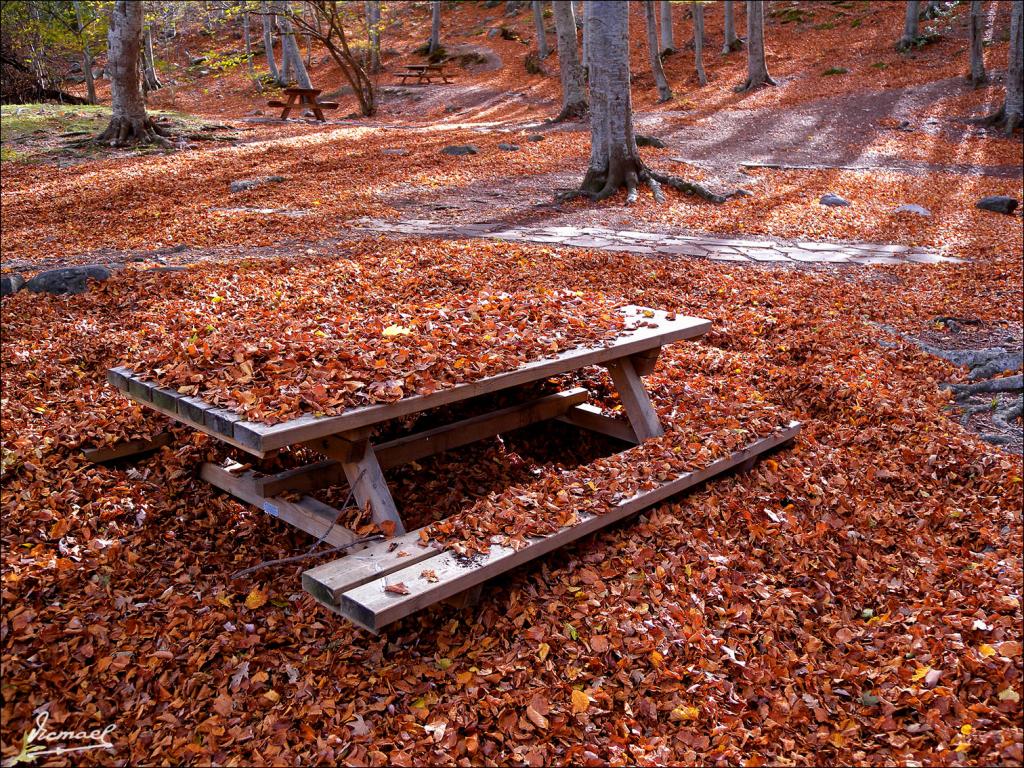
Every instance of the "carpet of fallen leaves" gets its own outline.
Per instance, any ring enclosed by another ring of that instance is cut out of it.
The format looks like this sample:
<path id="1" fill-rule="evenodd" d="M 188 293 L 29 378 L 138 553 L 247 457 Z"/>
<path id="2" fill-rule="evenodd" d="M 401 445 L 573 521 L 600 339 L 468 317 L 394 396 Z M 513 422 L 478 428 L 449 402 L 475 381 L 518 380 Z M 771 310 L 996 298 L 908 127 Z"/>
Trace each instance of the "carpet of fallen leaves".
<path id="1" fill-rule="evenodd" d="M 175 427 L 176 444 L 131 467 L 97 467 L 83 460 L 78 448 L 151 433 L 163 424 L 104 385 L 103 371 L 138 345 L 162 299 L 141 287 L 155 279 L 182 289 L 205 274 L 214 285 L 226 267 L 200 263 L 188 275 L 123 273 L 83 297 L 18 295 L 3 302 L 3 718 L 6 756 L 39 707 L 48 703 L 54 723 L 77 728 L 113 722 L 119 761 L 425 763 L 877 762 L 980 763 L 1021 761 L 1021 459 L 988 448 L 942 412 L 951 402 L 937 384 L 963 375 L 908 343 L 879 338 L 878 321 L 910 331 L 940 314 L 999 319 L 1021 307 L 1019 258 L 940 268 L 896 267 L 841 273 L 751 269 L 497 243 L 389 243 L 395 264 L 430 254 L 439 288 L 476 298 L 480 289 L 577 291 L 709 317 L 715 329 L 699 342 L 674 345 L 648 381 L 670 434 L 618 460 L 530 450 L 550 433 L 487 443 L 390 474 L 400 504 L 419 525 L 476 505 L 510 510 L 532 495 L 571 510 L 656 478 L 673 446 L 684 463 L 700 458 L 702 436 L 763 429 L 793 415 L 806 424 L 797 444 L 745 474 L 729 477 L 494 582 L 470 612 L 442 606 L 402 621 L 375 638 L 326 613 L 299 589 L 296 568 L 278 568 L 232 582 L 233 570 L 308 547 L 304 536 L 215 492 L 194 476 L 200 460 L 222 457 L 225 450 L 203 435 Z M 531 513 L 547 526 L 561 512 L 538 505 Z M 443 268 L 471 257 L 478 268 L 467 273 Z"/>

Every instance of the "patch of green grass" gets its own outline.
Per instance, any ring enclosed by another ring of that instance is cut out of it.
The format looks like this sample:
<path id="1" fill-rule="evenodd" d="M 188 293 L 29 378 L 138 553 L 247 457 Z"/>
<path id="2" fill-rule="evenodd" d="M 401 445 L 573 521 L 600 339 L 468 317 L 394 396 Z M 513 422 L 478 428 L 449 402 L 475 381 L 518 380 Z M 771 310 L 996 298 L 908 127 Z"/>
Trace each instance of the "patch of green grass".
<path id="1" fill-rule="evenodd" d="M 823 76 L 843 75 L 848 73 L 850 71 L 846 68 L 842 67 L 836 67 L 832 66 L 822 72 Z"/>
<path id="2" fill-rule="evenodd" d="M 887 68 L 888 64 L 882 61 L 876 61 L 871 66 L 878 70 L 883 70 Z"/>
<path id="3" fill-rule="evenodd" d="M 0 145 L 0 163 L 5 162 L 18 162 L 24 160 L 24 155 L 8 147 Z"/>

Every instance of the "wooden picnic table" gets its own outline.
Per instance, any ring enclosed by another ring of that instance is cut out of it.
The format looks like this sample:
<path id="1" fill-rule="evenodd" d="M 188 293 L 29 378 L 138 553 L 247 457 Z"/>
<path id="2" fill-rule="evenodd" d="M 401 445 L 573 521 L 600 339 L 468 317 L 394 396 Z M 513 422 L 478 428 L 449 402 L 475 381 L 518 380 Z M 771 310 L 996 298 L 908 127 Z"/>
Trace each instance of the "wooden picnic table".
<path id="1" fill-rule="evenodd" d="M 700 337 L 712 327 L 710 321 L 632 306 L 622 310 L 629 320 L 642 322 L 604 345 L 577 347 L 497 375 L 389 403 L 367 405 L 332 416 L 302 416 L 273 426 L 245 421 L 239 415 L 148 382 L 124 368 L 110 369 L 107 380 L 135 401 L 261 458 L 283 448 L 303 446 L 323 455 L 325 460 L 273 474 L 262 474 L 235 462 L 226 466 L 204 463 L 200 476 L 216 486 L 336 547 L 356 542 L 358 534 L 336 523 L 339 511 L 307 495 L 295 501 L 282 497 L 283 492 L 307 493 L 347 482 L 360 508 L 369 505 L 374 522 L 383 527 L 394 526 L 395 538 L 361 547 L 357 554 L 325 563 L 303 573 L 303 587 L 322 604 L 372 632 L 426 606 L 473 589 L 494 576 L 625 517 L 722 472 L 751 462 L 760 454 L 792 440 L 800 428 L 795 422 L 739 451 L 622 502 L 605 515 L 581 515 L 579 522 L 517 550 L 497 546 L 469 567 L 445 551 L 420 545 L 420 530 L 407 532 L 381 471 L 552 418 L 633 444 L 664 434 L 662 426 L 641 380 L 653 370 L 663 344 Z M 611 417 L 586 402 L 590 393 L 584 388 L 569 389 L 442 426 L 377 443 L 372 436 L 378 427 L 407 416 L 593 366 L 605 366 L 620 396 L 625 418 Z M 402 581 L 409 590 L 407 596 L 384 591 L 386 584 Z M 433 571 L 437 579 L 421 578 L 424 571 Z"/>
<path id="2" fill-rule="evenodd" d="M 402 83 L 406 83 L 406 79 L 416 77 L 417 83 L 424 84 L 429 84 L 432 76 L 440 77 L 444 83 L 450 83 L 448 76 L 445 72 L 443 64 L 419 64 L 405 65 L 402 71 L 396 73 Z"/>
<path id="3" fill-rule="evenodd" d="M 316 98 L 322 93 L 321 89 L 289 87 L 282 90 L 288 97 L 288 101 L 271 100 L 266 103 L 271 107 L 284 107 L 280 118 L 285 121 L 292 109 L 310 109 L 319 121 L 326 122 L 322 109 L 337 109 L 339 105 L 335 102 L 320 101 Z"/>

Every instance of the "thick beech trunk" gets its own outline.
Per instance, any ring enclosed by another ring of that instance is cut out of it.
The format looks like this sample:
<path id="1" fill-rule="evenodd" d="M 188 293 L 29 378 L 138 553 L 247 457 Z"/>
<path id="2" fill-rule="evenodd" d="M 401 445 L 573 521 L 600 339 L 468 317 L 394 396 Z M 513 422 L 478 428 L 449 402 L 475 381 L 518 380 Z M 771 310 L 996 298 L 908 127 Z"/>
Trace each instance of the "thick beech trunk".
<path id="1" fill-rule="evenodd" d="M 289 82 L 293 78 L 299 88 L 313 88 L 302 57 L 301 52 L 295 37 L 295 32 L 287 14 L 286 4 L 280 3 L 277 18 L 282 48 L 282 60 L 284 64 L 282 68 L 282 78 L 287 77 Z"/>
<path id="2" fill-rule="evenodd" d="M 983 5 L 982 0 L 972 0 L 971 4 L 969 24 L 970 52 L 970 66 L 969 81 L 976 87 L 986 83 L 988 79 L 984 66 L 983 49 L 984 26 Z"/>
<path id="3" fill-rule="evenodd" d="M 905 21 L 902 35 L 897 44 L 897 50 L 906 50 L 912 46 L 919 36 L 919 0 L 907 0 L 905 11 Z"/>
<path id="4" fill-rule="evenodd" d="M 147 116 L 140 80 L 139 64 L 143 38 L 143 2 L 132 0 L 116 0 L 112 7 L 108 37 L 108 69 L 111 81 L 112 117 L 105 131 L 98 137 L 98 141 L 107 142 L 114 146 L 122 146 L 131 142 L 170 144 L 163 137 L 163 131 Z"/>
<path id="5" fill-rule="evenodd" d="M 555 121 L 579 118 L 586 114 L 587 108 L 583 70 L 579 60 L 577 36 L 572 0 L 553 0 L 552 6 L 556 29 L 556 37 L 562 92 L 562 109 Z"/>
<path id="6" fill-rule="evenodd" d="M 724 42 L 722 53 L 727 54 L 738 49 L 742 46 L 742 42 L 736 33 L 735 23 L 734 0 L 724 0 L 723 8 L 724 20 Z"/>
<path id="7" fill-rule="evenodd" d="M 381 72 L 380 51 L 381 13 L 380 0 L 366 0 L 365 8 L 367 23 L 369 54 L 369 70 L 373 73 Z"/>
<path id="8" fill-rule="evenodd" d="M 695 2 L 692 4 L 693 26 L 693 37 L 695 57 L 695 65 L 699 83 L 702 87 L 707 84 L 707 79 L 703 63 L 704 14 L 704 7 L 702 2 Z"/>
<path id="9" fill-rule="evenodd" d="M 282 84 L 282 77 L 275 58 L 273 39 L 274 18 L 270 11 L 267 0 L 263 0 L 262 5 L 262 12 L 261 16 L 262 20 L 264 45 L 268 69 L 271 77 L 276 84 Z"/>
<path id="10" fill-rule="evenodd" d="M 433 54 L 439 49 L 440 45 L 441 13 L 441 4 L 440 0 L 432 0 L 431 5 L 432 16 L 431 27 L 431 34 L 428 49 L 428 54 Z"/>
<path id="11" fill-rule="evenodd" d="M 660 20 L 660 41 L 661 53 L 664 55 L 675 51 L 674 36 L 672 22 L 672 4 L 667 0 L 659 0 Z"/>
<path id="12" fill-rule="evenodd" d="M 748 0 L 746 4 L 747 26 L 748 77 L 744 84 L 735 90 L 741 92 L 764 85 L 777 85 L 768 72 L 766 61 L 764 35 L 764 4 L 759 0 Z"/>
<path id="13" fill-rule="evenodd" d="M 667 81 L 659 52 L 658 45 L 654 0 L 644 0 L 645 22 L 649 56 L 652 71 L 659 94 L 659 101 L 664 102 L 671 99 L 672 93 Z"/>
<path id="14" fill-rule="evenodd" d="M 1022 112 L 1024 112 L 1024 2 L 1013 2 L 1010 28 L 1009 55 L 1004 102 L 998 111 L 987 118 L 986 122 L 1000 127 L 1008 135 L 1012 135 L 1013 131 L 1022 124 Z"/>
<path id="15" fill-rule="evenodd" d="M 627 204 L 636 201 L 638 184 L 646 182 L 659 202 L 664 199 L 660 184 L 665 184 L 714 202 L 724 202 L 729 196 L 718 195 L 697 184 L 660 174 L 647 167 L 640 158 L 633 129 L 631 104 L 628 30 L 629 4 L 626 0 L 604 0 L 592 3 L 587 25 L 590 34 L 591 56 L 590 73 L 591 153 L 588 168 L 580 188 L 562 197 L 566 199 L 582 195 L 596 201 L 608 198 L 624 187 L 627 191 Z"/>
<path id="16" fill-rule="evenodd" d="M 537 40 L 537 49 L 538 57 L 542 60 L 547 58 L 549 54 L 543 19 L 543 3 L 539 0 L 533 0 L 532 5 L 533 18 L 535 27 L 535 32 Z"/>
<path id="17" fill-rule="evenodd" d="M 592 9 L 591 7 L 594 0 L 583 0 L 581 17 L 582 23 L 582 63 L 585 77 L 589 79 L 589 46 L 590 25 L 589 22 Z"/>

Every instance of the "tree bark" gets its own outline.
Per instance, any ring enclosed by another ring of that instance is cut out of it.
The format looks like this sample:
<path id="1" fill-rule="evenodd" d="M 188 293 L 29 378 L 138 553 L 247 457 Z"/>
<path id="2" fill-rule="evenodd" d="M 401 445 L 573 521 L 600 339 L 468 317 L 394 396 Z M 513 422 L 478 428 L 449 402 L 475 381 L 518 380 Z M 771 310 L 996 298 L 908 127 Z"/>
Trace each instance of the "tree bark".
<path id="1" fill-rule="evenodd" d="M 985 122 L 1000 127 L 1008 136 L 1012 136 L 1015 129 L 1021 125 L 1024 108 L 1024 2 L 1014 2 L 1012 7 L 1010 29 L 1009 54 L 1004 101 L 1000 109 L 988 117 Z"/>
<path id="2" fill-rule="evenodd" d="M 583 0 L 581 17 L 582 21 L 582 64 L 585 76 L 589 81 L 589 43 L 591 7 L 593 0 Z"/>
<path id="3" fill-rule="evenodd" d="M 919 36 L 919 0 L 907 0 L 905 12 L 905 21 L 902 35 L 897 44 L 897 50 L 903 51 L 911 47 Z"/>
<path id="4" fill-rule="evenodd" d="M 556 29 L 556 37 L 562 92 L 562 110 L 555 120 L 560 121 L 582 117 L 587 112 L 587 104 L 584 86 L 584 77 L 578 54 L 578 43 L 572 0 L 551 0 Z"/>
<path id="5" fill-rule="evenodd" d="M 724 42 L 722 53 L 727 54 L 739 49 L 742 45 L 742 40 L 736 35 L 734 4 L 734 0 L 724 0 L 723 12 L 724 14 Z"/>
<path id="6" fill-rule="evenodd" d="M 441 11 L 441 4 L 440 0 L 432 0 L 431 4 L 432 8 L 431 34 L 428 49 L 428 54 L 433 55 L 440 47 Z"/>
<path id="7" fill-rule="evenodd" d="M 85 79 L 87 91 L 87 99 L 89 104 L 97 104 L 95 84 L 93 73 L 93 60 L 85 34 L 85 27 L 81 4 L 80 0 L 74 0 L 73 7 L 75 12 L 77 29 L 82 41 L 83 74 Z"/>
<path id="8" fill-rule="evenodd" d="M 675 51 L 674 36 L 672 22 L 672 4 L 667 0 L 659 0 L 660 22 L 660 42 L 662 55 L 666 55 Z"/>
<path id="9" fill-rule="evenodd" d="M 122 146 L 132 141 L 170 145 L 163 137 L 163 131 L 148 117 L 140 84 L 139 62 L 143 38 L 143 2 L 130 0 L 116 0 L 112 7 L 108 36 L 108 69 L 110 73 L 112 104 L 112 118 L 105 131 L 98 137 L 98 141 L 107 142 L 112 146 Z"/>
<path id="10" fill-rule="evenodd" d="M 661 183 L 715 202 L 724 202 L 729 196 L 718 195 L 697 184 L 657 173 L 643 163 L 638 152 L 633 127 L 631 106 L 628 27 L 629 5 L 628 0 L 603 0 L 589 5 L 590 9 L 587 25 L 591 38 L 590 104 L 591 153 L 587 171 L 579 189 L 564 195 L 562 200 L 584 195 L 595 201 L 606 199 L 623 187 L 627 190 L 626 204 L 636 201 L 639 182 L 646 182 L 659 202 L 664 200 Z M 647 5 L 653 15 L 652 0 L 648 0 Z M 652 43 L 656 52 L 657 38 Z"/>
<path id="11" fill-rule="evenodd" d="M 764 4 L 759 0 L 746 0 L 747 24 L 748 77 L 744 84 L 736 89 L 738 93 L 764 85 L 777 85 L 769 74 L 766 62 L 764 36 Z"/>
<path id="12" fill-rule="evenodd" d="M 380 24 L 381 20 L 380 7 L 380 0 L 365 0 L 368 36 L 369 56 L 369 68 L 372 73 L 377 73 L 381 72 L 380 53 Z"/>
<path id="13" fill-rule="evenodd" d="M 295 33 L 287 12 L 286 3 L 280 2 L 278 8 L 277 19 L 282 47 L 282 61 L 287 66 L 282 67 L 283 77 L 294 77 L 298 87 L 303 88 L 313 88 L 302 58 L 301 52 L 295 37 Z"/>
<path id="14" fill-rule="evenodd" d="M 702 2 L 694 2 L 692 5 L 693 27 L 693 37 L 695 57 L 695 65 L 699 83 L 702 87 L 707 84 L 707 79 L 703 63 L 704 14 L 704 7 Z"/>
<path id="15" fill-rule="evenodd" d="M 542 60 L 547 58 L 549 54 L 544 25 L 543 14 L 543 3 L 539 0 L 533 0 L 531 4 L 537 40 L 537 49 L 538 57 Z"/>
<path id="16" fill-rule="evenodd" d="M 275 56 L 272 31 L 275 24 L 274 16 L 270 12 L 267 0 L 263 0 L 261 19 L 262 17 L 264 45 L 268 69 L 271 77 L 275 83 L 280 85 L 282 81 L 281 73 L 277 65 Z"/>
<path id="17" fill-rule="evenodd" d="M 969 80 L 976 88 L 988 81 L 984 65 L 983 48 L 984 28 L 983 2 L 979 0 L 972 0 L 970 10 L 969 27 L 970 49 L 970 67 Z"/>
<path id="18" fill-rule="evenodd" d="M 664 71 L 658 47 L 654 0 L 645 0 L 644 5 L 646 30 L 650 64 L 659 95 L 659 101 L 664 102 L 673 98 Z"/>
<path id="19" fill-rule="evenodd" d="M 160 89 L 162 85 L 157 75 L 153 51 L 152 32 L 150 26 L 146 24 L 144 34 L 143 58 L 144 64 L 144 88 L 146 92 Z"/>

